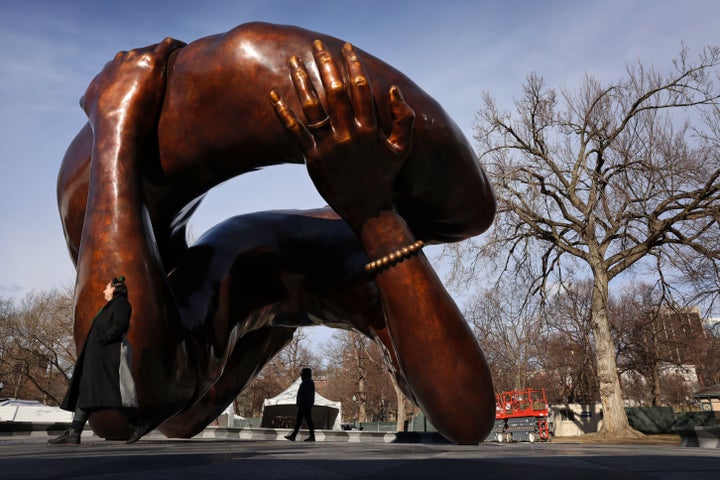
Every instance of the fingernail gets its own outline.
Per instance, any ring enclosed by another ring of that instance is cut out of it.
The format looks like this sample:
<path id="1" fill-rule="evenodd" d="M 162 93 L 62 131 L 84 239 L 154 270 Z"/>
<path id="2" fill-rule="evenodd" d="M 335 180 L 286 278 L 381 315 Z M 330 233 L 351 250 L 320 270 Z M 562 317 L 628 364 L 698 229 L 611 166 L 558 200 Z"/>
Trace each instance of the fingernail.
<path id="1" fill-rule="evenodd" d="M 275 103 L 279 102 L 280 98 L 279 94 L 274 90 L 271 90 L 269 94 L 270 97 L 273 102 Z"/>
<path id="2" fill-rule="evenodd" d="M 346 42 L 343 46 L 343 50 L 348 53 L 352 52 L 353 48 L 352 44 L 348 42 Z"/>
<path id="3" fill-rule="evenodd" d="M 297 56 L 293 55 L 294 56 L 291 56 L 289 60 L 289 64 L 292 69 L 295 69 L 300 68 L 301 63 L 300 62 L 299 58 Z"/>
<path id="4" fill-rule="evenodd" d="M 313 41 L 313 48 L 317 51 L 319 52 L 324 50 L 324 45 L 321 41 L 316 39 L 316 40 Z"/>

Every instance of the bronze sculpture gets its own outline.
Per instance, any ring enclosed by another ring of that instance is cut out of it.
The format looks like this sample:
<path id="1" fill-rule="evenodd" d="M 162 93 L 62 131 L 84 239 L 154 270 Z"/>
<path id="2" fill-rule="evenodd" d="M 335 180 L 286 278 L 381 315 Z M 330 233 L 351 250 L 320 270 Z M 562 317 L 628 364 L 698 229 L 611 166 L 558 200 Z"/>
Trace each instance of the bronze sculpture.
<path id="1" fill-rule="evenodd" d="M 254 23 L 187 44 L 169 38 L 157 45 L 118 54 L 92 82 L 81 102 L 90 120 L 69 146 L 58 177 L 58 200 L 68 248 L 77 267 L 75 341 L 81 346 L 98 305 L 91 294 L 110 273 L 122 272 L 133 289 L 133 315 L 128 335 L 134 349 L 133 366 L 141 412 L 149 428 L 157 426 L 165 435 L 190 437 L 204 428 L 290 339 L 296 327 L 317 323 L 358 330 L 383 344 L 402 389 L 419 404 L 440 432 L 456 443 L 476 443 L 485 438 L 494 421 L 494 392 L 485 359 L 461 314 L 421 252 L 421 243 L 456 241 L 480 233 L 489 227 L 496 207 L 491 188 L 464 136 L 439 105 L 409 79 L 379 60 L 331 37 L 293 27 Z M 185 224 L 207 190 L 229 178 L 271 164 L 305 162 L 313 182 L 332 210 L 266 212 L 231 218 L 210 230 L 189 248 L 185 241 Z M 122 418 L 108 413 L 91 418 L 92 429 L 105 438 L 123 438 L 129 434 Z"/>

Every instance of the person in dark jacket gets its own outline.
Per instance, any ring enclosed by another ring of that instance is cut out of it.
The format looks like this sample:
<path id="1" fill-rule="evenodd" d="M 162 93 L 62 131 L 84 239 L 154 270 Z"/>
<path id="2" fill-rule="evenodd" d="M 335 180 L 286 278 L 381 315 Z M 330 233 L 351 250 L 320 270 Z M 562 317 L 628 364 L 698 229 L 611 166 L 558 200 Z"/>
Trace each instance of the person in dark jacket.
<path id="1" fill-rule="evenodd" d="M 79 444 L 81 433 L 90 415 L 98 410 L 116 409 L 125 415 L 133 430 L 127 443 L 135 443 L 145 432 L 144 425 L 140 425 L 135 414 L 137 407 L 137 397 L 130 367 L 131 351 L 126 335 L 129 328 L 132 309 L 128 299 L 128 293 L 124 276 L 111 279 L 103 292 L 107 302 L 94 319 L 83 348 L 76 363 L 70 387 L 61 405 L 62 409 L 74 412 L 71 427 L 61 435 L 48 441 L 52 444 Z"/>
<path id="2" fill-rule="evenodd" d="M 302 381 L 298 390 L 296 402 L 298 409 L 296 421 L 294 428 L 293 433 L 284 438 L 294 442 L 301 427 L 304 418 L 307 422 L 310 432 L 310 436 L 305 441 L 315 442 L 314 427 L 312 419 L 312 408 L 314 404 L 315 392 L 314 382 L 312 378 L 311 368 L 303 368 L 301 372 L 301 377 Z"/>

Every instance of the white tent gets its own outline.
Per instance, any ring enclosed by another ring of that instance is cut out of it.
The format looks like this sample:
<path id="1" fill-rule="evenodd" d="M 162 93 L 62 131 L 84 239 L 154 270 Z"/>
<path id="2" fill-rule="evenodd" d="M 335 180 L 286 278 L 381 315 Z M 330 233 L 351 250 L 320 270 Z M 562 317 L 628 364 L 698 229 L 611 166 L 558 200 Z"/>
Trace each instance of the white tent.
<path id="1" fill-rule="evenodd" d="M 0 421 L 19 422 L 50 423 L 71 423 L 73 414 L 74 413 L 62 410 L 58 407 L 50 407 L 36 401 L 9 399 L 4 401 L 0 402 Z"/>
<path id="2" fill-rule="evenodd" d="M 296 399 L 302 378 L 298 378 L 290 387 L 275 397 L 264 400 L 261 427 L 270 428 L 293 428 L 297 413 Z M 316 429 L 324 429 L 341 430 L 341 403 L 332 401 L 320 395 L 316 391 L 314 405 L 312 411 L 313 424 Z M 303 428 L 307 427 L 304 421 Z"/>

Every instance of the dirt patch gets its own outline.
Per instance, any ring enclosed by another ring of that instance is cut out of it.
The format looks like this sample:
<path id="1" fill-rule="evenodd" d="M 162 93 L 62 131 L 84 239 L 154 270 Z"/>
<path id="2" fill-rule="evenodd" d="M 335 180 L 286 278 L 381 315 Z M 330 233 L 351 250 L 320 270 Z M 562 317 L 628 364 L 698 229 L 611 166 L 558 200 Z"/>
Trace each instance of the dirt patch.
<path id="1" fill-rule="evenodd" d="M 599 437 L 596 433 L 584 434 L 586 435 L 567 437 L 553 437 L 551 441 L 554 443 L 570 443 L 593 444 L 631 444 L 650 445 L 654 444 L 661 445 L 680 445 L 680 436 L 676 434 L 661 434 L 647 435 L 641 438 L 626 438 L 612 439 L 603 437 Z"/>

